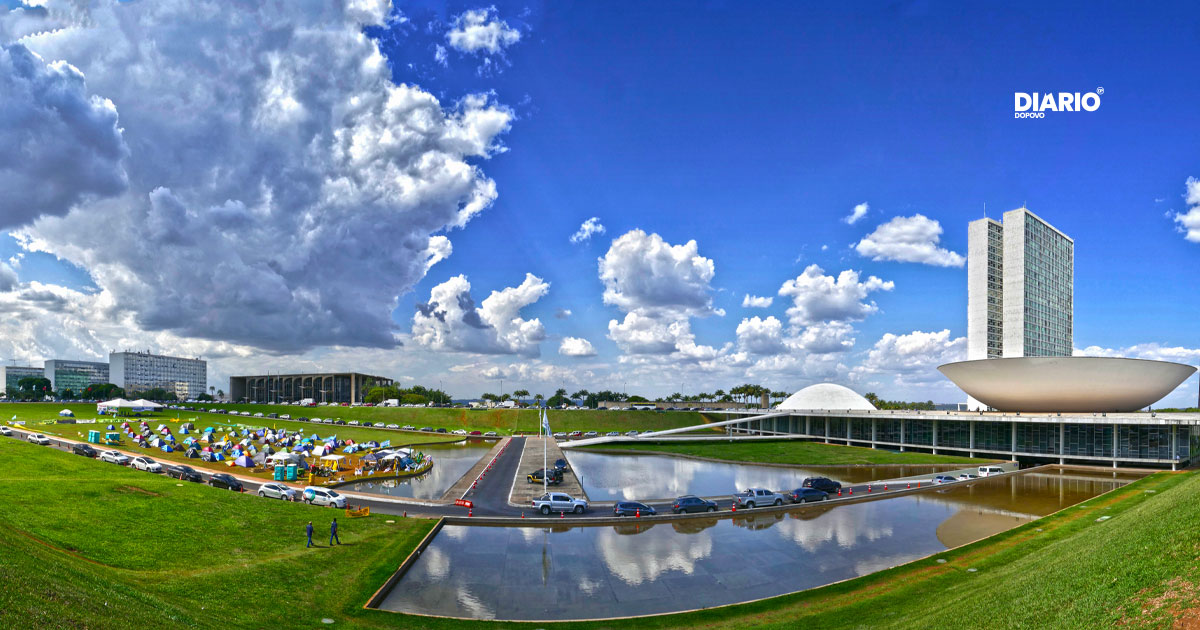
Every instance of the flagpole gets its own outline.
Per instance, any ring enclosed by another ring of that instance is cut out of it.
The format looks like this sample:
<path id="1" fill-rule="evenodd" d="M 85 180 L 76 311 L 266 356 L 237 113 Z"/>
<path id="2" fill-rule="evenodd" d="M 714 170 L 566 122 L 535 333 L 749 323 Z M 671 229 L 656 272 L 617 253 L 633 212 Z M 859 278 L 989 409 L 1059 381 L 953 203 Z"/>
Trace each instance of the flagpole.
<path id="1" fill-rule="evenodd" d="M 546 411 L 543 407 L 542 412 L 542 425 L 544 458 L 543 475 L 544 493 L 548 492 L 548 468 L 547 464 L 548 432 L 548 419 L 546 415 Z"/>

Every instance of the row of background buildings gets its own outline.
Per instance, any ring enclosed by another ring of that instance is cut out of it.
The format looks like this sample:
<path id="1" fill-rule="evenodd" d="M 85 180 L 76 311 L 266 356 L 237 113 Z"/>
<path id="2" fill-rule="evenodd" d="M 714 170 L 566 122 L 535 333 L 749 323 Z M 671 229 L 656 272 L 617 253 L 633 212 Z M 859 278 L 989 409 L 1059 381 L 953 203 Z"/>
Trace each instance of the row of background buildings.
<path id="1" fill-rule="evenodd" d="M 53 359 L 46 360 L 41 368 L 29 366 L 0 366 L 0 372 L 5 388 L 17 388 L 20 380 L 31 377 L 49 379 L 51 392 L 58 393 L 68 390 L 80 395 L 89 385 L 111 383 L 130 393 L 158 389 L 174 393 L 181 401 L 207 392 L 207 364 L 203 359 L 166 356 L 143 352 L 110 352 L 108 363 L 102 362 Z"/>

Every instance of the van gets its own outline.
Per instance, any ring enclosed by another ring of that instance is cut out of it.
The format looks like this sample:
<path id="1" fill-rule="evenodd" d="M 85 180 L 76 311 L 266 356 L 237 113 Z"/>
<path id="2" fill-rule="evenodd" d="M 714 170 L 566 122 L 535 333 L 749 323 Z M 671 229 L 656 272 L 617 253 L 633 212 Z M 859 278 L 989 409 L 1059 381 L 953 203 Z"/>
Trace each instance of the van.
<path id="1" fill-rule="evenodd" d="M 978 469 L 978 475 L 981 477 L 985 477 L 999 475 L 1005 472 L 1001 466 L 980 466 Z"/>

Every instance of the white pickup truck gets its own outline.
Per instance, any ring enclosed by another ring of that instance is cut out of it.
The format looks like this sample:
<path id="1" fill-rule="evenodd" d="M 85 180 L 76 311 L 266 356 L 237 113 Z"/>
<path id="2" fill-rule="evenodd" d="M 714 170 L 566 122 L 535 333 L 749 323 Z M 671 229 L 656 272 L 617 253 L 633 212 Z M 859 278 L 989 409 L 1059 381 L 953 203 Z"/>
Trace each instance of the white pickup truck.
<path id="1" fill-rule="evenodd" d="M 733 495 L 733 502 L 738 508 L 747 509 L 752 509 L 758 506 L 763 506 L 772 505 L 776 506 L 783 505 L 785 501 L 784 495 L 768 490 L 757 488 L 752 488 Z"/>
<path id="2" fill-rule="evenodd" d="M 586 500 L 576 499 L 567 494 L 555 492 L 543 494 L 540 498 L 532 500 L 532 505 L 535 510 L 539 511 L 544 515 L 548 515 L 552 512 L 572 512 L 577 514 L 581 514 L 588 509 L 588 504 Z"/>

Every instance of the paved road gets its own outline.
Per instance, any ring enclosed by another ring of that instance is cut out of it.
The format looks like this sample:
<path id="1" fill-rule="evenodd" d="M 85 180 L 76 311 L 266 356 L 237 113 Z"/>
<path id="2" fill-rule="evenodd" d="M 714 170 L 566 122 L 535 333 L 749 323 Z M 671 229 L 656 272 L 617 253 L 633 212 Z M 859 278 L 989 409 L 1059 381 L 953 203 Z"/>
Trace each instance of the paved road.
<path id="1" fill-rule="evenodd" d="M 515 479 L 526 437 L 513 437 L 510 446 L 497 460 L 492 469 L 467 498 L 473 502 L 473 516 L 523 516 L 530 519 L 560 519 L 558 512 L 545 517 L 528 507 L 513 507 L 508 504 L 509 494 Z M 428 504 L 423 505 L 415 500 L 396 499 L 359 493 L 341 492 L 347 496 L 349 505 L 370 507 L 371 513 L 428 517 L 453 516 L 467 516 L 467 508 L 457 506 Z M 255 478 L 235 474 L 237 469 L 226 471 L 212 471 L 197 465 L 192 467 L 207 481 L 214 472 L 228 472 L 243 482 L 247 493 L 256 493 L 261 485 L 268 482 Z M 867 483 L 843 487 L 842 498 L 879 493 L 883 488 L 877 484 L 869 491 Z M 566 518 L 611 517 L 611 504 L 593 506 L 586 516 L 567 514 Z M 70 452 L 73 444 L 79 442 L 47 435 L 51 442 L 50 448 Z M 732 504 L 731 494 L 709 498 L 716 501 L 720 512 L 729 512 Z M 659 514 L 671 514 L 672 501 L 651 501 L 646 503 L 656 509 Z M 11 439 L 26 440 L 29 433 L 37 432 L 10 426 L 13 432 Z M 905 483 L 888 486 L 892 490 L 906 489 Z M 131 457 L 143 454 L 116 448 Z M 836 494 L 828 498 L 835 503 L 839 498 Z M 110 448 L 93 445 L 98 451 Z M 921 481 L 921 487 L 929 485 L 929 481 Z M 97 460 L 96 465 L 108 465 Z"/>

